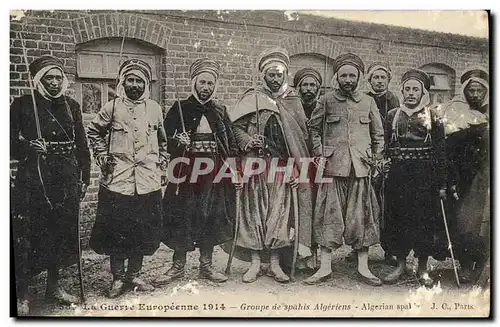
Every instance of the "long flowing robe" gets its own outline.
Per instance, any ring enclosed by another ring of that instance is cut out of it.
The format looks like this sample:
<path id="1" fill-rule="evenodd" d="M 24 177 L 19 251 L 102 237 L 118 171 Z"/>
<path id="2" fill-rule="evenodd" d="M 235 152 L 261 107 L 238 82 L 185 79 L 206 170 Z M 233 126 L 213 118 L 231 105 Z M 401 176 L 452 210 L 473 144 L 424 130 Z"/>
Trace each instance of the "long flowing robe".
<path id="1" fill-rule="evenodd" d="M 78 223 L 80 188 L 81 181 L 88 185 L 90 181 L 90 155 L 83 125 L 80 105 L 74 100 L 65 96 L 49 101 L 35 91 L 35 95 L 42 136 L 47 142 L 69 142 L 74 144 L 56 146 L 45 155 L 40 157 L 40 168 L 43 184 L 40 179 L 37 164 L 37 156 L 29 147 L 28 142 L 38 138 L 33 107 L 32 96 L 26 95 L 15 99 L 11 105 L 10 118 L 10 157 L 19 161 L 11 201 L 13 216 L 14 239 L 16 252 L 16 274 L 18 278 L 30 277 L 54 265 L 58 266 L 76 263 L 78 248 Z M 45 194 L 50 202 L 51 208 Z"/>
<path id="2" fill-rule="evenodd" d="M 447 137 L 447 151 L 450 171 L 449 186 L 456 186 L 456 190 L 459 200 L 449 199 L 449 219 L 454 227 L 454 240 L 456 240 L 457 258 L 463 262 L 475 261 L 483 263 L 488 256 L 490 245 L 490 177 L 489 137 L 488 104 L 477 110 L 471 109 L 465 98 L 461 96 L 457 96 L 442 107 Z"/>
<path id="3" fill-rule="evenodd" d="M 251 137 L 259 132 L 265 136 L 267 145 L 266 154 L 267 162 L 271 158 L 279 158 L 281 166 L 290 158 L 295 159 L 297 172 L 301 168 L 300 159 L 310 157 L 309 150 L 310 146 L 306 123 L 306 118 L 299 98 L 291 90 L 287 90 L 282 96 L 273 99 L 268 90 L 263 88 L 256 91 L 251 89 L 246 92 L 229 114 L 234 126 L 235 135 L 240 149 L 244 150 Z M 267 176 L 264 174 L 259 176 L 253 176 L 244 186 L 241 196 L 242 202 L 240 214 L 240 225 L 237 245 L 239 249 L 236 256 L 244 260 L 249 260 L 247 249 L 261 250 L 278 249 L 289 251 L 292 244 L 292 227 L 297 228 L 294 223 L 294 212 L 291 186 L 278 178 L 272 183 L 267 183 Z M 298 216 L 299 253 L 307 253 L 312 244 L 311 226 L 312 222 L 312 207 L 311 186 L 308 182 L 300 185 L 297 190 L 298 206 Z M 257 157 L 256 151 L 250 151 L 243 156 L 243 160 Z M 259 112 L 259 127 L 257 127 L 256 107 Z"/>
<path id="4" fill-rule="evenodd" d="M 163 202 L 164 208 L 164 215 L 163 224 L 164 228 L 162 240 L 167 246 L 177 251 L 193 251 L 196 247 L 213 246 L 232 240 L 234 232 L 235 206 L 235 189 L 230 178 L 223 178 L 220 183 L 213 183 L 226 158 L 234 157 L 237 150 L 230 122 L 225 107 L 217 104 L 212 100 L 202 105 L 191 95 L 188 99 L 181 101 L 181 105 L 186 131 L 191 134 L 191 140 L 202 137 L 208 141 L 213 140 L 216 144 L 217 153 L 197 153 L 185 150 L 174 138 L 175 133 L 182 133 L 181 117 L 177 102 L 173 105 L 166 115 L 164 123 L 168 140 L 168 146 L 171 156 L 171 162 L 180 157 L 189 158 L 190 164 L 178 164 L 173 171 L 174 175 L 178 178 L 186 176 L 186 180 L 179 184 L 170 182 L 167 187 Z M 190 182 L 194 163 L 197 158 L 211 159 L 214 163 L 214 170 L 210 173 L 199 177 L 195 183 Z M 200 125 L 209 123 L 204 128 L 206 132 L 198 133 Z"/>

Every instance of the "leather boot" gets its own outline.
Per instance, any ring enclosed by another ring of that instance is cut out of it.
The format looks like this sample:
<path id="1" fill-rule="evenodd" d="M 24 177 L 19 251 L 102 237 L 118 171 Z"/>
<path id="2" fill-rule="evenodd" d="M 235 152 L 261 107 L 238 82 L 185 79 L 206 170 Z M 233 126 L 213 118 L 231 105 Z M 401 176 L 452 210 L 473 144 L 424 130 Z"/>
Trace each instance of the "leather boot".
<path id="1" fill-rule="evenodd" d="M 205 247 L 200 247 L 200 256 L 199 260 L 200 262 L 199 273 L 199 277 L 203 279 L 207 279 L 212 281 L 218 283 L 226 282 L 229 278 L 224 274 L 215 270 L 212 266 L 212 262 L 213 246 L 207 246 Z"/>
<path id="2" fill-rule="evenodd" d="M 108 298 L 115 298 L 121 295 L 125 290 L 125 286 L 124 282 L 125 278 L 125 259 L 114 256 L 110 256 L 110 264 L 111 270 L 113 277 L 113 282 L 110 289 L 109 289 L 107 294 Z"/>
<path id="3" fill-rule="evenodd" d="M 281 268 L 280 263 L 279 250 L 271 250 L 270 267 L 270 273 L 273 278 L 278 282 L 282 283 L 286 283 L 290 281 L 290 277 L 284 273 L 282 269 Z"/>
<path id="4" fill-rule="evenodd" d="M 155 285 L 159 286 L 167 284 L 171 282 L 184 276 L 185 272 L 186 256 L 186 252 L 182 251 L 175 251 L 173 257 L 173 263 L 172 267 L 163 274 L 158 277 L 154 282 Z"/>
<path id="5" fill-rule="evenodd" d="M 73 303 L 79 303 L 81 299 L 68 293 L 59 285 L 59 268 L 55 266 L 47 269 L 47 282 L 45 298 L 47 302 L 53 302 L 65 305 L 69 305 Z"/>
<path id="6" fill-rule="evenodd" d="M 130 285 L 135 291 L 144 292 L 150 292 L 154 290 L 154 287 L 140 278 L 139 276 L 142 268 L 143 262 L 143 256 L 141 255 L 129 257 L 128 262 L 126 281 L 128 285 Z"/>

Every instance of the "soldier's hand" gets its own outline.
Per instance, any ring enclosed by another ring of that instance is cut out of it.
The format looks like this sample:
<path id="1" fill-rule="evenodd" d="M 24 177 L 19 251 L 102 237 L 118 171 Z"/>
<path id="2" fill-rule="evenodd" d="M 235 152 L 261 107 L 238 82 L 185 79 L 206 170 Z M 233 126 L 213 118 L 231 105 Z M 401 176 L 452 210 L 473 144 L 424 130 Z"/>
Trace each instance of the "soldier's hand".
<path id="1" fill-rule="evenodd" d="M 161 178 L 161 186 L 163 187 L 167 185 L 168 183 L 168 179 L 166 175 L 162 175 Z"/>
<path id="2" fill-rule="evenodd" d="M 29 141 L 29 145 L 32 150 L 39 154 L 43 154 L 47 153 L 47 145 L 44 139 L 42 138 L 40 139 L 38 139 Z"/>
<path id="3" fill-rule="evenodd" d="M 251 140 L 250 140 L 246 146 L 246 149 L 262 149 L 264 146 L 264 137 L 265 136 L 256 134 L 254 135 L 253 135 Z"/>
<path id="4" fill-rule="evenodd" d="M 238 190 L 242 190 L 243 188 L 243 182 L 239 181 L 235 183 L 234 184 L 235 188 L 238 192 Z"/>
<path id="5" fill-rule="evenodd" d="M 458 194 L 457 187 L 456 185 L 453 185 L 450 190 L 454 199 L 454 200 L 458 200 L 460 199 Z"/>
<path id="6" fill-rule="evenodd" d="M 81 183 L 80 194 L 80 201 L 84 201 L 83 200 L 85 197 L 87 191 L 88 185 L 85 183 Z"/>
<path id="7" fill-rule="evenodd" d="M 234 185 L 236 190 L 238 191 L 243 189 L 243 176 L 242 172 L 238 171 L 234 172 L 233 171 L 233 176 L 232 180 L 233 184 Z"/>
<path id="8" fill-rule="evenodd" d="M 101 167 L 102 168 L 108 164 L 109 160 L 109 155 L 108 155 L 105 153 L 100 153 L 95 156 L 95 158 L 97 166 Z"/>
<path id="9" fill-rule="evenodd" d="M 445 188 L 441 188 L 439 191 L 439 195 L 442 200 L 445 200 L 447 196 L 447 189 Z"/>
<path id="10" fill-rule="evenodd" d="M 167 171 L 170 160 L 170 154 L 168 154 L 168 157 L 164 158 L 162 156 L 159 162 L 159 167 L 162 172 Z"/>
<path id="11" fill-rule="evenodd" d="M 318 157 L 313 158 L 313 162 L 318 168 L 323 169 L 326 167 L 326 163 L 327 159 L 326 158 L 322 156 L 318 156 Z"/>
<path id="12" fill-rule="evenodd" d="M 178 142 L 181 145 L 185 146 L 189 146 L 191 142 L 189 134 L 186 132 L 182 132 L 184 133 L 176 133 L 174 136 L 174 137 Z"/>

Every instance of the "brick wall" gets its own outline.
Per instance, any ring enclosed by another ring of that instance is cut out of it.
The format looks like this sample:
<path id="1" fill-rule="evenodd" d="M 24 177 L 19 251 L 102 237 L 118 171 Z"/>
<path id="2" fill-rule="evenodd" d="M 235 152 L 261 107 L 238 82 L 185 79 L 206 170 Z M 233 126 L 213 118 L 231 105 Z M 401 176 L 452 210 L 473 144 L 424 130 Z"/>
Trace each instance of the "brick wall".
<path id="1" fill-rule="evenodd" d="M 327 56 L 331 59 L 344 52 L 356 53 L 368 64 L 373 61 L 388 61 L 393 69 L 394 77 L 390 85 L 391 89 L 395 88 L 401 75 L 405 70 L 433 63 L 443 64 L 454 70 L 457 78 L 469 63 L 488 65 L 489 47 L 488 40 L 484 39 L 420 30 L 295 14 L 287 15 L 279 11 L 107 11 L 26 11 L 23 18 L 15 20 L 11 16 L 10 33 L 10 95 L 15 96 L 28 93 L 27 70 L 23 60 L 19 32 L 24 37 L 29 62 L 39 55 L 51 54 L 64 60 L 65 69 L 72 86 L 76 78 L 76 56 L 79 44 L 103 38 L 122 37 L 126 31 L 126 37 L 143 41 L 153 46 L 161 56 L 160 82 L 161 92 L 161 104 L 166 108 L 173 104 L 175 93 L 172 64 L 175 65 L 178 90 L 181 98 L 188 96 L 190 91 L 188 67 L 195 59 L 207 56 L 219 61 L 222 69 L 217 96 L 218 100 L 229 106 L 233 105 L 240 94 L 252 85 L 252 75 L 255 71 L 255 62 L 260 52 L 269 47 L 280 46 L 287 48 L 291 56 L 306 53 L 312 53 Z M 99 172 L 93 166 L 91 187 L 82 206 L 83 216 L 82 230 L 86 244 L 93 221 L 96 206 Z M 456 77 L 454 88 L 458 93 L 460 83 Z"/>

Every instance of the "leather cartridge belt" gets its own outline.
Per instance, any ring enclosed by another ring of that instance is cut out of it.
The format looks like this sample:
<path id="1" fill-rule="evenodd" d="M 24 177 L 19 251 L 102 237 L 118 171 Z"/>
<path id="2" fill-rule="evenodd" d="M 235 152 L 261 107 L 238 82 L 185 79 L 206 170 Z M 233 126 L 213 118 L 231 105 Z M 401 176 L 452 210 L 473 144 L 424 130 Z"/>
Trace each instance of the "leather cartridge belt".
<path id="1" fill-rule="evenodd" d="M 71 154 L 76 149 L 76 145 L 74 141 L 63 141 L 59 142 L 46 142 L 47 148 L 47 154 L 56 155 L 60 155 Z"/>
<path id="2" fill-rule="evenodd" d="M 388 149 L 388 154 L 391 159 L 398 160 L 430 160 L 432 157 L 432 147 L 420 147 L 406 148 L 394 147 Z"/>
<path id="3" fill-rule="evenodd" d="M 193 153 L 217 153 L 218 151 L 217 143 L 214 139 L 212 134 L 204 133 L 200 134 L 200 133 L 193 135 L 189 148 L 189 151 Z"/>

